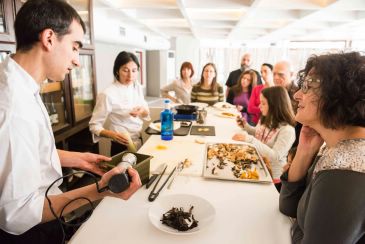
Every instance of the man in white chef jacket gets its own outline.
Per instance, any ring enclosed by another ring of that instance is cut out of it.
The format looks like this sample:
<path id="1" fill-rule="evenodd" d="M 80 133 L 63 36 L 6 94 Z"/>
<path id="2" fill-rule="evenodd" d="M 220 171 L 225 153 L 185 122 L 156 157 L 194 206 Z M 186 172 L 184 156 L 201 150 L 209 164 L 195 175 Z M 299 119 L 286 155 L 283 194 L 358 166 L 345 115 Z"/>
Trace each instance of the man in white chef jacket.
<path id="1" fill-rule="evenodd" d="M 75 10 L 63 0 L 29 0 L 23 6 L 18 13 L 14 24 L 17 43 L 17 50 L 15 54 L 8 57 L 0 65 L 0 192 L 0 243 L 60 243 L 62 239 L 61 230 L 45 198 L 45 191 L 50 184 L 62 175 L 61 166 L 68 167 L 75 167 L 103 175 L 96 163 L 110 159 L 103 156 L 89 153 L 68 152 L 56 149 L 50 121 L 45 107 L 39 95 L 40 85 L 45 79 L 56 80 L 63 80 L 66 74 L 79 64 L 79 50 L 82 46 L 85 25 Z M 132 178 L 130 187 L 125 191 L 119 194 L 113 194 L 109 192 L 98 193 L 94 184 L 64 193 L 57 189 L 61 182 L 57 182 L 49 193 L 53 208 L 58 216 L 62 209 L 70 200 L 80 197 L 85 197 L 94 201 L 109 195 L 127 200 L 142 184 L 137 172 L 133 169 L 127 169 Z M 99 182 L 100 186 L 104 187 L 112 176 L 122 172 L 124 168 L 117 167 L 104 174 Z M 86 202 L 75 201 L 67 208 L 65 213 L 70 212 Z"/>

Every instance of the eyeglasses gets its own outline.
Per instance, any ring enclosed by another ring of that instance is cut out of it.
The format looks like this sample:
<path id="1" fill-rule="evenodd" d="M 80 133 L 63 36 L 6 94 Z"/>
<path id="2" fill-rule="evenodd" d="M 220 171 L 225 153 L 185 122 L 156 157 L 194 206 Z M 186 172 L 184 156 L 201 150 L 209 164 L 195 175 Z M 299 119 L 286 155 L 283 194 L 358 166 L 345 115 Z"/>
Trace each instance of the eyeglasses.
<path id="1" fill-rule="evenodd" d="M 305 94 L 310 90 L 311 86 L 309 86 L 309 84 L 314 82 L 319 83 L 320 83 L 320 79 L 311 77 L 310 76 L 306 76 L 308 77 L 305 77 L 303 81 L 302 81 L 300 85 L 299 83 L 300 88 L 304 95 Z"/>

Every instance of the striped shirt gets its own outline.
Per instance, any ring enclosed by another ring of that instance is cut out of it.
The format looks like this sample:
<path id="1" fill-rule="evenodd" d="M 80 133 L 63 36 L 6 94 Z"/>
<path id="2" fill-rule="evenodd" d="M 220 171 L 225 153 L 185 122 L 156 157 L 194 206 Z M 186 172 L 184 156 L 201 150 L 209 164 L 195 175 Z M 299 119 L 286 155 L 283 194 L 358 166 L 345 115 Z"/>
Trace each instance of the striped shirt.
<path id="1" fill-rule="evenodd" d="M 210 89 L 208 90 L 204 89 L 199 85 L 198 84 L 193 86 L 191 94 L 191 102 L 200 102 L 207 103 L 210 105 L 212 105 L 218 102 L 220 102 L 224 101 L 224 98 L 223 87 L 218 84 L 218 89 L 213 94 Z"/>

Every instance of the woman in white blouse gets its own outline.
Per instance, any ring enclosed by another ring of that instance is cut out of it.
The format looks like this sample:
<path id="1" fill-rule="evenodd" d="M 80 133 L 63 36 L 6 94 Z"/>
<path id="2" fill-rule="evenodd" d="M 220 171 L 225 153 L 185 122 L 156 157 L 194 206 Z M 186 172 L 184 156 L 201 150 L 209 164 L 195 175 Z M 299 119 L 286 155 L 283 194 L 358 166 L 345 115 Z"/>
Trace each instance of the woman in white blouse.
<path id="1" fill-rule="evenodd" d="M 100 137 L 104 137 L 112 139 L 111 152 L 112 156 L 127 149 L 127 145 L 130 145 L 129 136 L 137 148 L 141 146 L 141 131 L 143 122 L 142 119 L 149 119 L 149 111 L 148 106 L 144 98 L 143 91 L 141 85 L 136 81 L 139 68 L 139 63 L 137 57 L 132 53 L 124 51 L 118 54 L 114 63 L 113 72 L 115 80 L 111 85 L 98 95 L 92 117 L 89 123 L 90 130 L 93 135 L 94 142 L 99 141 Z"/>
<path id="2" fill-rule="evenodd" d="M 190 96 L 192 88 L 192 78 L 194 74 L 194 70 L 192 64 L 189 62 L 185 62 L 181 65 L 180 72 L 180 79 L 176 80 L 162 88 L 160 89 L 162 97 L 167 98 L 176 103 L 182 103 L 186 104 L 190 103 Z M 175 92 L 175 96 L 169 95 L 171 94 L 168 93 L 172 91 Z"/>

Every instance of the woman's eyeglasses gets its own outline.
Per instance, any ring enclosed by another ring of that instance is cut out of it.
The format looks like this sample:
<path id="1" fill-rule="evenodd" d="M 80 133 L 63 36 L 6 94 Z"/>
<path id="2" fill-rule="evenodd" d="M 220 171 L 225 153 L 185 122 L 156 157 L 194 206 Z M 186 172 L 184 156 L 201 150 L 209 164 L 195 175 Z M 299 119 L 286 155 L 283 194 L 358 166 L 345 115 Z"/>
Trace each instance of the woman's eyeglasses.
<path id="1" fill-rule="evenodd" d="M 305 94 L 309 91 L 309 89 L 312 87 L 309 84 L 314 82 L 319 83 L 320 83 L 320 79 L 311 77 L 309 76 L 305 77 L 304 79 L 299 85 L 300 88 L 304 95 Z"/>

